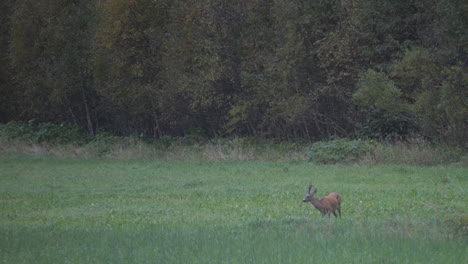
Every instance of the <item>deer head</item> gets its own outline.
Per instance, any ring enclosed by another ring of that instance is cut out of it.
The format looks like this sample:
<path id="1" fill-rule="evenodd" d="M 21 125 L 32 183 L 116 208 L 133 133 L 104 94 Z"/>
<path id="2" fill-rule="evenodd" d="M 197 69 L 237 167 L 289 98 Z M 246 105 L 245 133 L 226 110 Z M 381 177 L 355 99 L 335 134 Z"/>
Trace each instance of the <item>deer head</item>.
<path id="1" fill-rule="evenodd" d="M 314 195 L 317 191 L 317 189 L 312 190 L 313 186 L 309 184 L 308 191 L 305 196 L 303 200 L 303 202 L 312 202 L 314 198 L 315 199 Z"/>

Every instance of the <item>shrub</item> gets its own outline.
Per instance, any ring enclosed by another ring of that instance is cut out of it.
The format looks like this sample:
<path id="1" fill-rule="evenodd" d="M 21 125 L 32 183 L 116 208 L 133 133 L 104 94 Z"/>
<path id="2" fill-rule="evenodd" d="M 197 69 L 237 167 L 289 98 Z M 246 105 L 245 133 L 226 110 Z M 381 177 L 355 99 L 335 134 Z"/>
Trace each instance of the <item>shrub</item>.
<path id="1" fill-rule="evenodd" d="M 327 141 L 321 141 L 317 142 L 312 145 L 308 155 L 310 161 L 327 164 L 329 163 L 346 162 L 354 161 L 358 159 L 366 153 L 372 149 L 373 141 L 352 140 L 344 138 L 337 138 Z"/>
<path id="2" fill-rule="evenodd" d="M 37 124 L 32 120 L 27 123 L 15 121 L 12 121 L 0 127 L 0 137 L 9 140 L 18 140 L 33 143 L 67 144 L 81 144 L 86 142 L 86 136 L 83 130 L 77 126 L 63 123 L 59 125 L 48 123 Z"/>
<path id="3" fill-rule="evenodd" d="M 353 95 L 353 99 L 362 104 L 377 109 L 382 109 L 391 112 L 397 112 L 404 111 L 407 107 L 401 100 L 402 93 L 400 90 L 384 73 L 375 71 L 370 69 L 365 73 L 361 75 L 358 84 L 358 90 Z"/>
<path id="4" fill-rule="evenodd" d="M 417 134 L 417 128 L 410 120 L 399 113 L 394 113 L 380 109 L 368 110 L 366 119 L 358 128 L 357 134 L 362 138 L 368 138 L 375 139 L 381 141 L 390 142 L 395 141 L 401 139 L 408 139 L 412 135 Z"/>
<path id="5" fill-rule="evenodd" d="M 5 124 L 0 127 L 0 136 L 4 139 L 11 140 L 15 140 L 34 141 L 34 135 L 35 127 L 33 121 L 26 123 L 16 121 L 12 121 Z"/>
<path id="6" fill-rule="evenodd" d="M 37 130 L 36 134 L 38 143 L 45 142 L 55 144 L 83 144 L 86 140 L 86 136 L 83 130 L 76 126 L 68 124 L 64 124 L 56 125 L 49 123 L 44 123 L 37 126 Z"/>

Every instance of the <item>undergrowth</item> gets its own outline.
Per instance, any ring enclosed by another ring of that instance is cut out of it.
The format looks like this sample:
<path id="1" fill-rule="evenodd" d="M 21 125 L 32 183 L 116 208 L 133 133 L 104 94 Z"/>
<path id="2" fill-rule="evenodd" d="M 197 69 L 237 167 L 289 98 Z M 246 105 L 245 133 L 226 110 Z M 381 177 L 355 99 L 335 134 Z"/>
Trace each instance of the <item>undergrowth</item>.
<path id="1" fill-rule="evenodd" d="M 345 138 L 334 138 L 309 144 L 302 142 L 278 142 L 273 140 L 253 138 L 219 138 L 209 139 L 198 136 L 177 137 L 145 138 L 134 136 L 124 137 L 116 136 L 106 132 L 100 133 L 94 136 L 89 136 L 78 127 L 68 124 L 54 125 L 49 123 L 37 124 L 33 121 L 26 123 L 13 121 L 6 124 L 0 125 L 0 152 L 6 152 L 49 155 L 61 157 L 76 158 L 146 159 L 220 161 L 282 160 L 295 161 L 308 160 L 315 163 L 325 164 L 344 163 L 373 164 L 402 164 L 427 166 L 452 164 L 464 167 L 468 166 L 468 160 L 467 151 L 459 148 L 431 144 L 423 140 L 410 140 L 403 142 L 386 143 L 373 140 L 353 140 Z"/>

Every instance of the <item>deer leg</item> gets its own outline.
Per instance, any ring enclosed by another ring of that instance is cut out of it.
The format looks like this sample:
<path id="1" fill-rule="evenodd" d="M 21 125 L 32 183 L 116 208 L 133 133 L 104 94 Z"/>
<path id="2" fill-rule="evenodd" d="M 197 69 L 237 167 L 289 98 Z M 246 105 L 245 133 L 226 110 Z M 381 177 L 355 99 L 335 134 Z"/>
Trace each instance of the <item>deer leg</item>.
<path id="1" fill-rule="evenodd" d="M 337 217 L 337 215 L 335 211 L 332 212 L 335 217 L 336 219 Z"/>
<path id="2" fill-rule="evenodd" d="M 324 210 L 319 209 L 320 212 L 322 216 L 325 216 L 326 215 L 326 211 Z"/>
<path id="3" fill-rule="evenodd" d="M 340 207 L 336 208 L 338 209 L 338 212 L 341 219 L 341 208 Z"/>

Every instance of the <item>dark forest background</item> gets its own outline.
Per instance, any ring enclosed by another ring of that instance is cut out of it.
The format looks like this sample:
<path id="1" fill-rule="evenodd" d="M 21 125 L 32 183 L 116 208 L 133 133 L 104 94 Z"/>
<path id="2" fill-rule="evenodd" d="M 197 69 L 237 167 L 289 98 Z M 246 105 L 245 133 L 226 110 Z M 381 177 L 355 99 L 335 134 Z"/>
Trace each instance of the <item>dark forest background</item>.
<path id="1" fill-rule="evenodd" d="M 83 128 L 90 136 L 104 131 L 119 135 L 139 135 L 150 137 L 199 135 L 206 137 L 247 137 L 313 141 L 334 136 L 354 138 L 399 139 L 414 137 L 466 147 L 468 143 L 468 76 L 467 72 L 468 2 L 459 0 L 134 0 L 2 0 L 0 7 L 0 122 L 5 123 L 13 120 L 73 124 Z"/>

